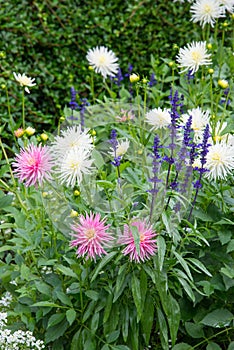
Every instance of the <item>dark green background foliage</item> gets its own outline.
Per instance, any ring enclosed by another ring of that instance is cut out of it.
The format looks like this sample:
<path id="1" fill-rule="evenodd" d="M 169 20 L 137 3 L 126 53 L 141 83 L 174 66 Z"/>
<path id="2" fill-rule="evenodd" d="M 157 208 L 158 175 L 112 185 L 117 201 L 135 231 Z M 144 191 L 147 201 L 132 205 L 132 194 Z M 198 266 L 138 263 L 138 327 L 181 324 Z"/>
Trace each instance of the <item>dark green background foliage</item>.
<path id="1" fill-rule="evenodd" d="M 69 102 L 70 96 L 69 88 L 73 85 L 79 92 L 80 97 L 89 97 L 89 74 L 86 56 L 87 50 L 98 45 L 103 45 L 113 50 L 119 58 L 119 62 L 123 73 L 127 72 L 128 64 L 132 63 L 134 71 L 142 75 L 149 76 L 151 54 L 159 61 L 161 57 L 174 59 L 177 51 L 172 49 L 175 42 L 178 46 L 185 44 L 185 34 L 189 41 L 193 31 L 193 26 L 190 21 L 189 4 L 181 6 L 170 1 L 141 0 L 132 0 L 128 1 L 116 0 L 107 1 L 101 0 L 72 1 L 54 0 L 33 1 L 25 0 L 4 1 L 0 0 L 0 8 L 1 68 L 0 84 L 7 84 L 13 113 L 20 116 L 19 104 L 20 90 L 14 80 L 13 71 L 35 77 L 37 86 L 33 88 L 33 93 L 27 97 L 27 120 L 42 129 L 49 124 L 56 125 L 56 120 L 60 117 L 65 104 Z M 2 89 L 1 106 L 1 113 L 5 121 L 7 113 L 5 91 Z M 96 84 L 102 81 L 101 76 L 95 76 Z"/>

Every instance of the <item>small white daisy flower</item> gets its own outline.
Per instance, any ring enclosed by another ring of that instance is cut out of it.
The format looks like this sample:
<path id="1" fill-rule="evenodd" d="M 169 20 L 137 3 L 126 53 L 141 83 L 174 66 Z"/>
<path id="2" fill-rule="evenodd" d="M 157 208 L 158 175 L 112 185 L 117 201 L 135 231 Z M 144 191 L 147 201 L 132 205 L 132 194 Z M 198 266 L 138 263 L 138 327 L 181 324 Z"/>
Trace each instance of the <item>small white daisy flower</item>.
<path id="1" fill-rule="evenodd" d="M 182 115 L 181 117 L 182 123 L 180 124 L 185 125 L 191 115 L 192 117 L 192 122 L 191 127 L 194 132 L 194 141 L 196 141 L 200 138 L 202 137 L 204 130 L 207 124 L 209 124 L 210 118 L 210 113 L 207 109 L 207 111 L 204 111 L 199 107 L 195 108 L 194 108 L 187 111 L 187 113 Z"/>
<path id="2" fill-rule="evenodd" d="M 89 151 L 93 149 L 92 138 L 90 134 L 88 134 L 89 130 L 90 129 L 86 129 L 82 132 L 81 125 L 78 126 L 73 126 L 61 131 L 61 136 L 57 135 L 54 140 L 51 144 L 51 151 L 53 158 L 59 157 L 63 157 L 66 152 L 68 152 L 73 149 L 78 147 L 87 150 L 85 151 Z"/>
<path id="3" fill-rule="evenodd" d="M 187 45 L 188 46 L 184 48 L 180 48 L 178 55 L 176 57 L 177 61 L 179 64 L 178 66 L 184 69 L 179 73 L 182 73 L 188 70 L 192 72 L 189 73 L 193 74 L 198 70 L 200 66 L 205 65 L 210 65 L 212 62 L 210 58 L 212 54 L 208 54 L 206 47 L 206 42 L 195 42 L 193 41 L 192 43 Z"/>
<path id="4" fill-rule="evenodd" d="M 86 57 L 89 63 L 94 69 L 96 73 L 101 73 L 101 75 L 105 78 L 108 76 L 113 76 L 118 73 L 119 64 L 117 63 L 118 59 L 114 53 L 113 51 L 109 50 L 105 47 L 103 46 L 99 46 L 101 47 L 96 47 L 93 49 L 89 49 L 87 54 Z"/>
<path id="5" fill-rule="evenodd" d="M 146 113 L 145 119 L 146 117 L 146 122 L 152 126 L 151 130 L 156 129 L 166 128 L 171 122 L 171 118 L 169 109 L 162 109 L 160 107 L 156 108 L 155 108 Z"/>
<path id="6" fill-rule="evenodd" d="M 209 24 L 213 27 L 215 22 L 217 18 L 225 16 L 224 15 L 224 7 L 222 6 L 221 5 L 219 0 L 198 0 L 191 6 L 190 11 L 192 13 L 192 17 L 191 20 L 196 23 L 196 22 L 200 22 L 200 23 L 204 29 L 205 24 Z"/>
<path id="7" fill-rule="evenodd" d="M 70 150 L 64 157 L 61 161 L 61 164 L 57 167 L 56 167 L 55 171 L 58 175 L 58 179 L 64 184 L 68 187 L 73 187 L 80 184 L 84 175 L 90 174 L 93 169 L 91 166 L 94 160 L 90 158 L 90 152 L 85 150 L 81 148 L 75 147 Z"/>
<path id="8" fill-rule="evenodd" d="M 231 13 L 233 13 L 234 11 L 234 0 L 220 0 L 221 5 L 223 6 L 225 10 Z"/>
<path id="9" fill-rule="evenodd" d="M 24 88 L 27 93 L 31 93 L 30 92 L 28 88 L 29 87 L 35 86 L 37 84 L 32 82 L 36 79 L 34 77 L 33 79 L 31 78 L 26 76 L 24 72 L 22 75 L 20 73 L 16 74 L 17 73 L 13 72 L 14 78 L 15 78 L 17 82 L 19 82 L 20 85 L 26 87 Z"/>
<path id="10" fill-rule="evenodd" d="M 110 155 L 114 157 L 116 157 L 123 156 L 127 151 L 129 147 L 129 143 L 130 144 L 128 140 L 120 140 L 120 142 L 119 140 L 116 148 L 116 152 L 114 151 L 109 152 Z"/>
<path id="11" fill-rule="evenodd" d="M 233 174 L 234 166 L 234 147 L 222 141 L 219 143 L 217 143 L 210 146 L 208 150 L 208 154 L 207 154 L 205 167 L 210 171 L 206 173 L 205 174 L 205 178 L 206 176 L 209 180 L 213 180 L 226 179 L 228 175 Z"/>

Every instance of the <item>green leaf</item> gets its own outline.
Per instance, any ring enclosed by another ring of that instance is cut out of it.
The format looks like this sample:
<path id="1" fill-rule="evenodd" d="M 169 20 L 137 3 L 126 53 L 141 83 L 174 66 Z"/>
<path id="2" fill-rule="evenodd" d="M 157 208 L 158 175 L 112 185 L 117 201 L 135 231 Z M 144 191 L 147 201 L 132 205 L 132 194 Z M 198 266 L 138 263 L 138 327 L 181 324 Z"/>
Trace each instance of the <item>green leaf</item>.
<path id="1" fill-rule="evenodd" d="M 45 301 L 39 301 L 41 302 L 37 302 L 31 305 L 31 306 L 36 307 L 52 307 L 61 308 L 61 305 L 51 302 Z"/>
<path id="2" fill-rule="evenodd" d="M 100 262 L 95 270 L 93 275 L 91 279 L 91 282 L 93 282 L 98 275 L 101 270 L 102 272 L 102 270 L 106 264 L 108 264 L 112 259 L 118 252 L 116 251 L 112 251 L 112 252 L 104 256 Z"/>
<path id="3" fill-rule="evenodd" d="M 222 349 L 218 344 L 213 342 L 209 342 L 209 343 L 206 348 L 206 350 L 222 350 Z"/>
<path id="4" fill-rule="evenodd" d="M 71 349 L 69 350 L 73 350 L 82 349 L 81 343 L 82 339 L 82 332 L 81 334 L 82 326 L 74 335 L 72 339 L 71 345 Z"/>
<path id="5" fill-rule="evenodd" d="M 100 316 L 99 312 L 95 312 L 91 320 L 91 327 L 90 325 L 91 331 L 94 335 L 95 334 L 98 328 L 99 320 Z"/>
<path id="6" fill-rule="evenodd" d="M 56 295 L 60 301 L 64 304 L 72 307 L 72 304 L 70 299 L 66 294 L 61 291 L 56 291 L 56 293 L 55 291 Z"/>
<path id="7" fill-rule="evenodd" d="M 89 298 L 96 301 L 99 299 L 99 293 L 95 291 L 91 290 L 87 290 L 85 293 L 86 297 L 87 295 L 88 297 Z"/>
<path id="8" fill-rule="evenodd" d="M 96 303 L 97 302 L 92 300 L 88 305 L 87 309 L 86 309 L 84 314 L 83 317 L 82 321 L 85 322 L 90 316 L 91 315 L 96 304 Z"/>
<path id="9" fill-rule="evenodd" d="M 206 335 L 204 335 L 203 326 L 201 324 L 197 324 L 190 322 L 185 322 L 185 328 L 188 334 L 193 338 L 202 338 Z"/>
<path id="10" fill-rule="evenodd" d="M 234 341 L 232 341 L 229 345 L 227 350 L 234 350 Z"/>
<path id="11" fill-rule="evenodd" d="M 112 294 L 109 294 L 106 301 L 104 313 L 103 319 L 103 323 L 107 322 L 107 321 L 109 318 L 112 306 L 113 296 Z"/>
<path id="12" fill-rule="evenodd" d="M 106 336 L 106 339 L 108 343 L 111 343 L 115 341 L 119 338 L 120 330 L 117 330 L 112 332 Z"/>
<path id="13" fill-rule="evenodd" d="M 47 284 L 41 281 L 35 281 L 35 285 L 37 289 L 39 292 L 48 296 L 51 296 L 52 292 L 52 291 L 51 287 Z"/>
<path id="14" fill-rule="evenodd" d="M 92 158 L 94 159 L 95 167 L 96 165 L 99 170 L 105 163 L 105 162 L 100 152 L 99 152 L 95 149 L 93 149 L 92 154 Z"/>
<path id="15" fill-rule="evenodd" d="M 142 336 L 143 335 L 145 342 L 148 347 L 149 344 L 150 336 L 153 324 L 154 316 L 154 303 L 153 299 L 150 294 L 147 294 L 142 314 L 141 321 L 141 323 L 143 332 Z"/>
<path id="16" fill-rule="evenodd" d="M 229 253 L 233 251 L 234 251 L 234 239 L 233 239 L 228 243 L 227 248 L 227 253 Z"/>
<path id="17" fill-rule="evenodd" d="M 187 275 L 192 282 L 193 278 L 190 271 L 189 267 L 187 263 L 180 254 L 179 254 L 175 251 L 174 250 L 174 255 L 175 255 L 178 261 L 184 269 L 187 274 Z"/>
<path id="18" fill-rule="evenodd" d="M 184 290 L 193 302 L 195 301 L 195 296 L 192 289 L 186 280 L 182 278 L 178 277 L 178 279 Z"/>
<path id="19" fill-rule="evenodd" d="M 166 250 L 166 244 L 164 239 L 160 234 L 157 238 L 158 252 L 158 259 L 160 272 L 162 270 L 163 266 L 164 259 Z"/>
<path id="20" fill-rule="evenodd" d="M 11 205 L 12 202 L 14 197 L 11 195 L 4 195 L 4 196 L 0 198 L 0 209 L 2 209 Z"/>
<path id="21" fill-rule="evenodd" d="M 137 227 L 132 225 L 131 226 L 131 230 L 134 240 L 134 242 L 137 254 L 138 254 L 139 257 L 140 255 L 140 235 Z"/>
<path id="22" fill-rule="evenodd" d="M 48 328 L 58 324 L 59 323 L 65 318 L 65 313 L 57 313 L 59 314 L 54 314 L 49 318 L 48 323 Z"/>
<path id="23" fill-rule="evenodd" d="M 138 320 L 140 320 L 142 311 L 142 307 L 141 302 L 142 302 L 141 295 L 140 281 L 139 280 L 133 272 L 132 276 L 131 283 L 133 299 L 137 310 L 137 316 Z"/>
<path id="24" fill-rule="evenodd" d="M 69 324 L 72 325 L 72 324 L 76 318 L 76 311 L 74 309 L 70 309 L 66 311 L 66 317 Z"/>
<path id="25" fill-rule="evenodd" d="M 230 325 L 230 323 L 233 319 L 233 315 L 229 310 L 225 309 L 216 309 L 205 316 L 205 317 L 199 322 L 208 326 L 215 327 L 215 328 L 226 327 Z"/>
<path id="26" fill-rule="evenodd" d="M 167 350 L 169 349 L 168 338 L 168 329 L 166 321 L 164 316 L 161 310 L 162 309 L 157 308 L 157 317 L 159 325 L 160 333 L 160 337 L 161 343 L 163 350 Z"/>
<path id="27" fill-rule="evenodd" d="M 56 265 L 56 268 L 66 276 L 68 276 L 73 277 L 77 279 L 78 277 L 71 268 L 61 265 Z"/>
<path id="28" fill-rule="evenodd" d="M 60 323 L 55 325 L 55 326 L 47 328 L 45 335 L 45 340 L 46 344 L 47 344 L 61 337 L 62 337 L 69 325 L 67 321 L 65 320 L 64 320 Z"/>
<path id="29" fill-rule="evenodd" d="M 212 277 L 212 275 L 200 261 L 194 258 L 187 258 L 187 261 L 189 261 L 197 267 L 206 274 L 211 277 Z"/>

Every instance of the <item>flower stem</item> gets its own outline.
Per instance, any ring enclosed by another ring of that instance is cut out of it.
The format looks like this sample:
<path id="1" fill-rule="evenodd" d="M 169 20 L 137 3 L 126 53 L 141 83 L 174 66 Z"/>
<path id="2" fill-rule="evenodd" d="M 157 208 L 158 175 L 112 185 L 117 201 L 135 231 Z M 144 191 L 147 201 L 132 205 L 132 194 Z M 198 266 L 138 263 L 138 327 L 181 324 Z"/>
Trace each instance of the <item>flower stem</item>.
<path id="1" fill-rule="evenodd" d="M 24 93 L 24 89 L 22 89 L 22 128 L 25 129 L 25 102 Z"/>

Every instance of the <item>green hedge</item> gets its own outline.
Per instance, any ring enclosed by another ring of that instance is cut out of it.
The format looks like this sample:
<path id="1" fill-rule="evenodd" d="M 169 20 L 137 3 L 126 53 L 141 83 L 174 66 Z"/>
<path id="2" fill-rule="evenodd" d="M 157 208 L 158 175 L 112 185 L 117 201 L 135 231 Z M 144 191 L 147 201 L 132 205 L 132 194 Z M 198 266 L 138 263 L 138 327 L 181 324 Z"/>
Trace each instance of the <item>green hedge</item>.
<path id="1" fill-rule="evenodd" d="M 1 7 L 0 22 L 1 30 L 0 35 L 2 44 L 1 49 L 1 74 L 0 83 L 2 88 L 7 84 L 12 112 L 15 117 L 20 116 L 18 108 L 20 96 L 20 90 L 14 80 L 12 72 L 23 73 L 36 78 L 37 85 L 27 99 L 27 120 L 40 129 L 48 128 L 48 124 L 54 125 L 62 113 L 64 106 L 70 99 L 69 89 L 73 85 L 79 92 L 80 97 L 89 97 L 89 76 L 88 65 L 85 57 L 88 49 L 100 45 L 106 46 L 114 51 L 119 58 L 121 69 L 126 73 L 129 62 L 133 65 L 134 71 L 142 75 L 149 75 L 151 54 L 159 61 L 161 57 L 174 59 L 177 51 L 172 49 L 175 42 L 178 46 L 186 44 L 185 37 L 190 38 L 193 31 L 193 26 L 190 21 L 189 4 L 182 6 L 178 3 L 150 0 L 131 0 L 127 1 L 117 0 L 102 0 L 70 1 L 46 0 L 40 1 L 26 0 L 2 1 Z M 3 88 L 0 100 L 2 120 L 7 122 L 7 100 Z M 101 82 L 101 77 L 97 76 L 96 80 Z"/>

